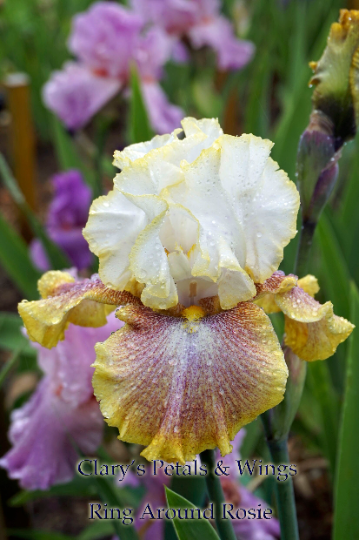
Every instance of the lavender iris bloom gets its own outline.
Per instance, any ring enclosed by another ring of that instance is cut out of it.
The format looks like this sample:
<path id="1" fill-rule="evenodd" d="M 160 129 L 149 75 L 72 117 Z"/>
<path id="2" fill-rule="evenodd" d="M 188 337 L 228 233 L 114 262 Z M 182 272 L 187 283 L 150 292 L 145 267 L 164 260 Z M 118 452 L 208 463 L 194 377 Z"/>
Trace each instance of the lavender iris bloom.
<path id="1" fill-rule="evenodd" d="M 219 69 L 226 70 L 239 69 L 245 66 L 251 59 L 254 53 L 254 46 L 251 42 L 238 39 L 235 35 L 234 28 L 230 21 L 220 14 L 220 0 L 132 0 L 132 4 L 136 12 L 142 15 L 144 19 L 165 29 L 167 33 L 178 39 L 186 37 L 194 48 L 199 48 L 207 46 L 213 49 L 217 56 L 217 64 Z"/>
<path id="2" fill-rule="evenodd" d="M 179 126 L 179 121 L 183 116 L 182 110 L 169 103 L 158 82 L 162 75 L 162 68 L 171 55 L 175 41 L 164 30 L 157 26 L 148 29 L 141 15 L 122 6 L 111 2 L 99 2 L 92 5 L 86 12 L 76 15 L 73 20 L 72 30 L 68 43 L 70 51 L 76 56 L 77 62 L 66 63 L 63 70 L 54 72 L 43 88 L 43 98 L 45 103 L 62 121 L 70 129 L 76 130 L 85 126 L 92 117 L 112 98 L 122 89 L 128 88 L 131 64 L 136 64 L 142 83 L 145 101 L 153 129 L 159 133 L 169 132 Z M 148 101 L 148 96 L 154 94 L 154 103 Z"/>
<path id="3" fill-rule="evenodd" d="M 52 240 L 61 247 L 68 256 L 73 265 L 80 269 L 86 268 L 91 264 L 92 256 L 87 243 L 82 234 L 82 230 L 87 221 L 89 208 L 91 203 L 91 190 L 84 182 L 81 173 L 75 170 L 72 170 L 55 175 L 52 180 L 54 191 L 54 196 L 49 208 L 46 223 L 46 228 L 49 235 Z M 48 270 L 50 266 L 48 259 L 40 240 L 36 239 L 32 242 L 30 250 L 33 261 L 41 270 Z"/>
<path id="4" fill-rule="evenodd" d="M 60 342 L 55 348 L 49 350 L 33 343 L 38 352 L 38 362 L 44 374 L 34 393 L 25 405 L 11 413 L 11 424 L 9 435 L 12 447 L 0 460 L 0 466 L 5 468 L 11 478 L 19 480 L 21 486 L 29 490 L 39 489 L 46 490 L 54 484 L 68 482 L 73 478 L 76 463 L 79 458 L 77 447 L 85 454 L 92 454 L 101 443 L 103 432 L 103 419 L 97 403 L 94 397 L 91 382 L 93 371 L 91 365 L 95 359 L 94 344 L 107 338 L 108 332 L 114 331 L 124 325 L 111 314 L 105 327 L 97 328 L 86 328 L 70 325 L 65 334 L 65 340 Z"/>

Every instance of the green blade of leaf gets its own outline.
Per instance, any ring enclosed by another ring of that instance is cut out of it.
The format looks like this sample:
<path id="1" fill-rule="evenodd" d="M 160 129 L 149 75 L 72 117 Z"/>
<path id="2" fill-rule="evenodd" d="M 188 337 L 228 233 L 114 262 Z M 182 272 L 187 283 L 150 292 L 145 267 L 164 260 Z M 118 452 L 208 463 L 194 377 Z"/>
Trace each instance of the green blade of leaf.
<path id="1" fill-rule="evenodd" d="M 77 540 L 93 540 L 102 539 L 108 536 L 112 536 L 113 532 L 113 526 L 111 522 L 98 521 L 93 524 L 89 526 L 83 531 L 78 535 Z"/>
<path id="2" fill-rule="evenodd" d="M 107 503 L 109 507 L 120 508 L 126 506 L 125 502 L 126 501 L 122 500 L 120 490 L 116 490 L 111 482 L 106 481 L 106 479 L 102 478 L 96 478 L 95 480 L 98 492 L 102 500 Z M 136 531 L 133 526 L 129 525 L 125 525 L 119 520 L 112 520 L 113 528 L 121 540 L 138 540 L 138 537 Z"/>
<path id="3" fill-rule="evenodd" d="M 338 463 L 335 487 L 334 532 L 333 539 L 338 540 L 359 538 L 359 515 L 357 509 L 359 497 L 359 469 L 355 466 L 359 444 L 359 428 L 358 421 L 359 399 L 359 364 L 358 360 L 359 354 L 359 293 L 357 287 L 352 283 L 351 290 L 351 321 L 357 326 L 350 337 L 347 364 L 345 394 L 339 441 Z"/>
<path id="4" fill-rule="evenodd" d="M 8 275 L 22 293 L 29 299 L 34 299 L 38 298 L 37 286 L 37 282 L 41 275 L 34 266 L 29 256 L 28 250 L 27 246 L 23 240 L 0 214 L 0 262 Z"/>
<path id="5" fill-rule="evenodd" d="M 25 504 L 29 501 L 52 497 L 85 497 L 92 498 L 96 496 L 98 492 L 94 482 L 87 478 L 81 477 L 79 475 L 75 475 L 72 481 L 65 484 L 60 484 L 52 486 L 49 490 L 35 490 L 31 491 L 23 490 L 18 493 L 8 500 L 8 505 L 15 507 L 23 506 Z"/>
<path id="6" fill-rule="evenodd" d="M 19 358 L 21 353 L 21 349 L 20 349 L 16 351 L 15 351 L 10 358 L 6 361 L 4 365 L 0 371 L 0 389 L 2 385 L 7 376 L 10 371 L 15 365 Z"/>
<path id="7" fill-rule="evenodd" d="M 68 258 L 60 247 L 51 240 L 44 228 L 36 216 L 27 203 L 2 154 L 0 154 L 0 170 L 4 183 L 11 195 L 14 201 L 25 215 L 35 236 L 40 239 L 46 252 L 53 269 L 59 269 L 68 268 L 72 266 Z"/>
<path id="8" fill-rule="evenodd" d="M 53 139 L 59 167 L 63 170 L 76 169 L 81 172 L 86 182 L 92 190 L 96 189 L 95 182 L 96 184 L 95 176 L 92 170 L 86 165 L 77 152 L 74 139 L 68 134 L 59 120 L 53 115 Z"/>
<path id="9" fill-rule="evenodd" d="M 154 134 L 150 126 L 149 120 L 142 93 L 141 88 L 140 80 L 135 66 L 131 66 L 131 91 L 130 108 L 129 131 L 129 138 L 131 143 L 136 143 L 146 141 L 152 138 Z"/>
<path id="10" fill-rule="evenodd" d="M 322 439 L 322 443 L 323 451 L 329 461 L 332 478 L 334 478 L 336 463 L 336 443 L 338 439 L 339 419 L 339 402 L 337 394 L 333 386 L 328 368 L 328 362 L 320 361 L 309 363 L 308 368 L 308 381 L 312 392 L 320 406 L 321 418 L 321 425 L 323 430 Z"/>
<path id="11" fill-rule="evenodd" d="M 322 215 L 318 225 L 316 239 L 320 250 L 321 262 L 318 276 L 320 284 L 325 291 L 325 300 L 329 299 L 332 301 L 336 315 L 342 316 L 348 319 L 350 314 L 350 302 L 348 284 L 350 281 L 350 276 L 337 234 L 337 230 L 333 225 L 329 208 L 327 208 Z M 345 372 L 345 363 L 347 348 L 346 342 L 339 346 L 334 356 L 327 360 L 332 376 L 333 383 L 339 392 L 343 391 Z"/>
<path id="12" fill-rule="evenodd" d="M 220 540 L 214 529 L 207 519 L 180 519 L 176 516 L 173 520 L 173 524 L 179 540 L 196 540 L 200 539 L 213 540 Z M 167 503 L 169 508 L 195 509 L 196 507 L 186 499 L 168 488 L 165 487 Z"/>
<path id="13" fill-rule="evenodd" d="M 13 351 L 20 349 L 28 355 L 36 356 L 36 351 L 30 344 L 29 340 L 22 334 L 21 329 L 23 327 L 23 323 L 19 315 L 14 313 L 0 312 L 0 348 Z"/>

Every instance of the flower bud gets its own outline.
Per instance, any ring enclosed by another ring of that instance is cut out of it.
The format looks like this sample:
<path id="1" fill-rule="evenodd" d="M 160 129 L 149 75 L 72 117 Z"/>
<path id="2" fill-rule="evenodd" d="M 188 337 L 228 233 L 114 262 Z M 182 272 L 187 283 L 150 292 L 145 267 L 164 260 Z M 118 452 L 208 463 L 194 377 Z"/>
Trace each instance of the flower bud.
<path id="1" fill-rule="evenodd" d="M 311 62 L 310 66 L 313 70 L 314 74 L 310 82 L 310 86 L 315 86 L 312 101 L 313 106 L 309 124 L 300 140 L 297 159 L 297 176 L 302 205 L 303 223 L 308 223 L 315 226 L 324 207 L 334 187 L 338 172 L 338 161 L 341 155 L 341 149 L 344 143 L 354 138 L 359 118 L 359 93 L 358 89 L 359 69 L 359 11 L 350 11 L 345 9 L 340 11 L 339 22 L 332 24 L 326 48 L 319 62 Z"/>

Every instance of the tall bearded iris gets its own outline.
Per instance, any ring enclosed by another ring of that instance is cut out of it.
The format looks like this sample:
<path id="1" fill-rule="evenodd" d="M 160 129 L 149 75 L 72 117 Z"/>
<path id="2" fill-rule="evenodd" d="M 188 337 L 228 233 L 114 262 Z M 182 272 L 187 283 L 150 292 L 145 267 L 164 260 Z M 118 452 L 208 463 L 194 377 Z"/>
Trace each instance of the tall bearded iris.
<path id="1" fill-rule="evenodd" d="M 115 153 L 115 163 L 122 171 L 115 178 L 113 192 L 94 201 L 84 235 L 100 262 L 99 276 L 78 282 L 66 273 L 50 272 L 41 279 L 39 289 L 43 299 L 37 302 L 22 302 L 18 307 L 31 338 L 48 347 L 54 346 L 63 336 L 68 323 L 92 326 L 103 325 L 110 306 L 122 306 L 116 316 L 127 324 L 97 346 L 93 385 L 103 414 L 109 424 L 118 427 L 121 440 L 147 445 L 142 455 L 149 459 L 187 462 L 205 449 L 218 447 L 223 455 L 232 451 L 230 442 L 241 427 L 282 400 L 288 373 L 282 350 L 265 309 L 283 311 L 290 322 L 290 346 L 307 360 L 328 358 L 353 329 L 351 323 L 334 315 L 331 303 L 321 305 L 312 298 L 316 284 L 307 278 L 304 282 L 276 271 L 283 257 L 283 249 L 295 234 L 299 197 L 294 185 L 270 157 L 272 142 L 249 135 L 235 137 L 224 135 L 217 121 L 186 118 L 182 123 L 183 129 Z"/>

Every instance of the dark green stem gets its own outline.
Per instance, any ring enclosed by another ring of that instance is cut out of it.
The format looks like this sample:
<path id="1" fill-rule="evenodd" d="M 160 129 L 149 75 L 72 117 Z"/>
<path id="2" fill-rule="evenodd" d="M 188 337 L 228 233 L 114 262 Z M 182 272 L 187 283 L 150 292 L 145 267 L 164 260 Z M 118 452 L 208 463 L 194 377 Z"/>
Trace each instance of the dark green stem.
<path id="1" fill-rule="evenodd" d="M 215 513 L 215 520 L 219 535 L 222 540 L 236 540 L 236 538 L 231 521 L 227 519 L 222 519 L 222 507 L 225 502 L 224 495 L 219 477 L 215 473 L 216 462 L 214 450 L 206 450 L 200 454 L 201 462 L 207 466 L 207 474 L 205 478 L 206 480 L 207 488 L 210 500 L 214 503 Z"/>
<path id="2" fill-rule="evenodd" d="M 310 255 L 316 224 L 309 221 L 303 221 L 300 233 L 296 258 L 294 269 L 294 273 L 300 278 L 304 277 L 307 273 L 308 266 L 310 259 Z"/>
<path id="3" fill-rule="evenodd" d="M 276 496 L 281 533 L 281 540 L 299 540 L 298 525 L 297 521 L 295 499 L 292 479 L 290 476 L 284 481 L 276 481 L 275 486 Z M 287 437 L 279 441 L 273 440 L 267 440 L 268 445 L 273 463 L 277 465 L 287 465 L 289 462 L 289 458 L 287 444 Z"/>

